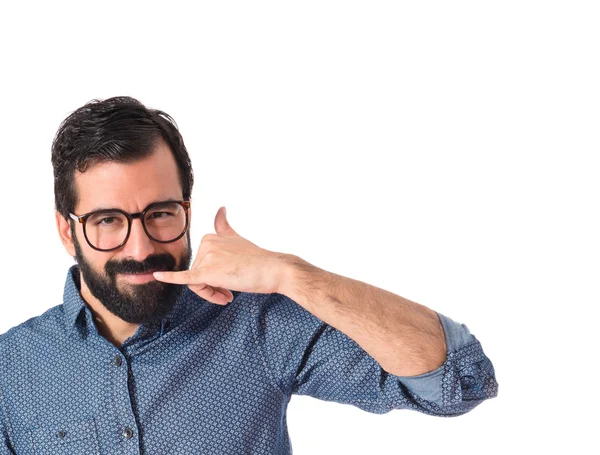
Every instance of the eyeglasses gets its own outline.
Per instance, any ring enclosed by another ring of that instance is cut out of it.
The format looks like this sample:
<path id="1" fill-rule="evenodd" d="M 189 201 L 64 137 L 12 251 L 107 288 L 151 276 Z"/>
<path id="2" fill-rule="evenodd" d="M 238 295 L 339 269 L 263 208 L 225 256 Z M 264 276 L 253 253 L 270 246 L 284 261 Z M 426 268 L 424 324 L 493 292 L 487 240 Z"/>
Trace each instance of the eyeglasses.
<path id="1" fill-rule="evenodd" d="M 122 247 L 128 240 L 131 229 L 131 224 L 134 219 L 139 218 L 146 233 L 151 240 L 161 243 L 168 243 L 173 242 L 181 238 L 188 228 L 189 220 L 188 212 L 191 206 L 191 201 L 164 201 L 151 204 L 141 212 L 128 213 L 119 209 L 105 209 L 92 212 L 82 215 L 69 214 L 72 219 L 82 224 L 85 238 L 90 247 L 98 251 L 111 251 Z"/>

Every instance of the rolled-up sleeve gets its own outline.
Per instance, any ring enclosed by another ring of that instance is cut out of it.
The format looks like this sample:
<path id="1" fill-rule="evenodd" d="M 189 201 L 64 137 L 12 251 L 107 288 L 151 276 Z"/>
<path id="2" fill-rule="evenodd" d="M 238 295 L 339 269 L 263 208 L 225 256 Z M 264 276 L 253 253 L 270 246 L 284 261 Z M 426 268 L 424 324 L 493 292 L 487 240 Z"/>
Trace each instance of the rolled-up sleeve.
<path id="1" fill-rule="evenodd" d="M 372 413 L 383 414 L 395 409 L 409 409 L 436 416 L 457 416 L 467 413 L 485 400 L 497 396 L 498 388 L 493 365 L 485 354 L 479 341 L 469 330 L 467 326 L 456 322 L 441 313 L 437 313 L 443 326 L 447 345 L 447 360 L 438 369 L 418 376 L 403 377 L 388 373 L 365 351 L 357 343 L 342 332 L 318 319 L 286 296 L 279 294 L 271 294 L 264 303 L 255 309 L 257 343 L 264 354 L 267 368 L 280 389 L 285 393 L 311 396 L 322 400 L 350 404 Z"/>

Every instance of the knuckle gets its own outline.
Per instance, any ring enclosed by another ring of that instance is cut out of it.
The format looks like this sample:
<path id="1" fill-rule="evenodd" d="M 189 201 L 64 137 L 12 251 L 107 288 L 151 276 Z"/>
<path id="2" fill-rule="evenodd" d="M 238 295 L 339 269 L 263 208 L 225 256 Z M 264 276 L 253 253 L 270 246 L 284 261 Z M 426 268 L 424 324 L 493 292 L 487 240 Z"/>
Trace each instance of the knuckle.
<path id="1" fill-rule="evenodd" d="M 208 233 L 202 237 L 201 243 L 210 243 L 212 240 L 214 236 L 214 234 Z"/>

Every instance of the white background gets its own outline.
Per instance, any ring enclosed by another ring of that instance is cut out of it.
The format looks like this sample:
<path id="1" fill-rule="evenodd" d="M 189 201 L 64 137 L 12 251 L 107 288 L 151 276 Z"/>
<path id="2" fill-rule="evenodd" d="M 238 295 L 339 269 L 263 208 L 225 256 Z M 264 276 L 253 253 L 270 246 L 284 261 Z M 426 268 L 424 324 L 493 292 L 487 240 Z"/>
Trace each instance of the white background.
<path id="1" fill-rule="evenodd" d="M 440 418 L 404 410 L 377 416 L 349 406 L 294 395 L 289 407 L 288 424 L 295 454 L 425 453 L 429 454 L 598 453 L 591 435 L 598 423 L 598 364 L 597 319 L 599 263 L 598 174 L 600 102 L 599 15 L 595 2 L 564 1 L 338 2 L 321 0 L 297 2 L 197 2 L 193 4 L 137 2 L 24 2 L 0 9 L 0 92 L 2 235 L 0 333 L 60 303 L 67 269 L 73 262 L 60 243 L 54 224 L 50 145 L 59 123 L 72 111 L 92 99 L 126 94 L 174 116 L 193 160 L 195 174 L 193 244 L 196 249 L 203 234 L 213 232 L 213 220 L 219 206 L 226 205 L 232 227 L 262 248 L 295 254 L 324 269 L 381 287 L 434 309 L 470 327 L 495 366 L 500 395 L 458 418 Z"/>

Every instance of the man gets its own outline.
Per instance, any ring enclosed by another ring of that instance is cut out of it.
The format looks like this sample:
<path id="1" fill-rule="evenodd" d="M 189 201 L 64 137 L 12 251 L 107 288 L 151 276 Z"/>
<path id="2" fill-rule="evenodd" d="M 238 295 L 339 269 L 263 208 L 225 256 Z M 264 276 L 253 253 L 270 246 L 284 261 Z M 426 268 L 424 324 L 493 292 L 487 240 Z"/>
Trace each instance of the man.
<path id="1" fill-rule="evenodd" d="M 286 425 L 286 408 L 292 394 L 310 395 L 323 400 L 351 404 L 369 412 L 386 413 L 393 409 L 409 409 L 437 416 L 460 416 L 498 393 L 494 369 L 479 343 L 464 324 L 382 289 L 320 269 L 297 256 L 264 250 L 238 234 L 227 222 L 224 206 L 215 215 L 215 234 L 204 235 L 192 265 L 190 233 L 193 174 L 189 156 L 173 119 L 161 111 L 148 109 L 133 98 L 117 97 L 89 102 L 62 121 L 52 146 L 57 229 L 64 247 L 77 260 L 67 273 L 63 303 L 0 335 L 0 454 L 142 453 L 146 454 L 247 453 L 281 454 L 292 453 Z"/>

